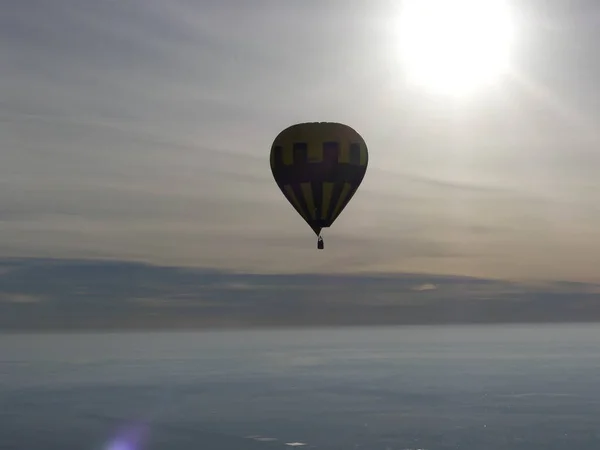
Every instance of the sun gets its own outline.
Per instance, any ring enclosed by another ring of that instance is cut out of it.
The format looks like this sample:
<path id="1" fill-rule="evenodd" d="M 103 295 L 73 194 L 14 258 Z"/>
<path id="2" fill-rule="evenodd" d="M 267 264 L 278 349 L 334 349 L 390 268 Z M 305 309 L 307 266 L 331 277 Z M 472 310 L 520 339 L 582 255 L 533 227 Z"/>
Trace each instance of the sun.
<path id="1" fill-rule="evenodd" d="M 402 63 L 410 83 L 420 86 L 436 93 L 452 95 L 460 95 L 472 93 L 495 83 L 508 73 L 512 46 L 514 38 L 514 26 L 510 9 L 507 1 L 497 0 L 403 0 L 400 12 L 399 37 Z"/>

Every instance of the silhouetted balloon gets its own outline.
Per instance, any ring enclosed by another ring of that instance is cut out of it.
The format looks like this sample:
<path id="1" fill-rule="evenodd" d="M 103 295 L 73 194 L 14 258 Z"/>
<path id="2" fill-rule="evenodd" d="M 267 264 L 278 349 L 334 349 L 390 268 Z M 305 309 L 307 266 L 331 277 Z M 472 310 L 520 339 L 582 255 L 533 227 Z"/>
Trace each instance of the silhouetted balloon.
<path id="1" fill-rule="evenodd" d="M 327 122 L 298 123 L 285 129 L 276 137 L 271 147 L 270 162 L 274 179 L 286 198 L 308 224 L 318 237 L 318 248 L 323 248 L 323 242 L 320 235 L 322 228 L 330 227 L 355 194 L 362 181 L 367 169 L 368 161 L 368 151 L 365 141 L 355 130 L 344 124 Z"/>

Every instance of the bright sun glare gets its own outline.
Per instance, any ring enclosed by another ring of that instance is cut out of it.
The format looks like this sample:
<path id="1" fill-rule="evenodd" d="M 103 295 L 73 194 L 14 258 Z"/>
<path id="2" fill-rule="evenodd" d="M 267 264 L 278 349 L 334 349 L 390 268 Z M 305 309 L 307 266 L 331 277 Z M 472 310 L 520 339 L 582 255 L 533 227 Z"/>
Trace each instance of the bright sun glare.
<path id="1" fill-rule="evenodd" d="M 400 15 L 400 40 L 402 61 L 410 82 L 421 86 L 437 93 L 453 95 L 462 95 L 476 91 L 485 86 L 489 86 L 506 74 L 509 68 L 510 51 L 514 35 L 513 23 L 507 1 L 497 0 L 403 0 Z"/>

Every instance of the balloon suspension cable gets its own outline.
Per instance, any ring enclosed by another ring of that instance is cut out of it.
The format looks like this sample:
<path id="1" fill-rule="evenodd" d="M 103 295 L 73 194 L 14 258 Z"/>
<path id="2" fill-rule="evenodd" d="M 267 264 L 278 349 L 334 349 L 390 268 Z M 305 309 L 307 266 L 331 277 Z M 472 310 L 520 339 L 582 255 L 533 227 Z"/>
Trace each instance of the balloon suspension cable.
<path id="1" fill-rule="evenodd" d="M 317 248 L 321 250 L 324 248 L 324 244 L 323 239 L 319 234 L 317 242 Z"/>

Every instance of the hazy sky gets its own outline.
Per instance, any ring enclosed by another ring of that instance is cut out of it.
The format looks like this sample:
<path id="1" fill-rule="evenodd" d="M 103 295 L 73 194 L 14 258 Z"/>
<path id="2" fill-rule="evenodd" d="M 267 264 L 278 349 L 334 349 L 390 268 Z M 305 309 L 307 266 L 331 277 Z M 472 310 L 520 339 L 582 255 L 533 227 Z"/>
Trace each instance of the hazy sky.
<path id="1" fill-rule="evenodd" d="M 103 257 L 250 271 L 417 271 L 497 277 L 600 281 L 600 176 L 600 139 L 596 124 L 600 115 L 599 63 L 600 3 L 596 1 L 517 2 L 519 21 L 512 76 L 501 85 L 468 100 L 435 97 L 405 85 L 399 59 L 394 2 L 373 0 L 302 1 L 14 0 L 0 3 L 0 256 Z M 317 252 L 313 233 L 276 188 L 269 167 L 270 144 L 280 130 L 295 122 L 321 120 L 346 122 L 362 134 L 370 148 L 370 165 L 362 187 L 332 228 L 325 231 L 326 251 Z"/>

